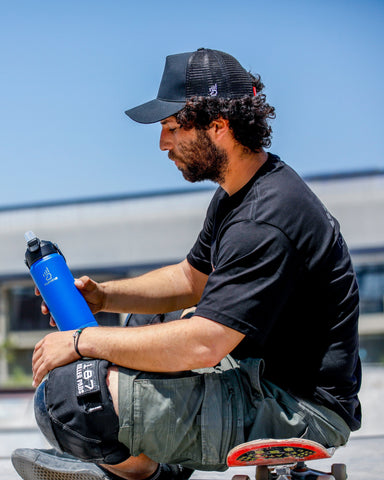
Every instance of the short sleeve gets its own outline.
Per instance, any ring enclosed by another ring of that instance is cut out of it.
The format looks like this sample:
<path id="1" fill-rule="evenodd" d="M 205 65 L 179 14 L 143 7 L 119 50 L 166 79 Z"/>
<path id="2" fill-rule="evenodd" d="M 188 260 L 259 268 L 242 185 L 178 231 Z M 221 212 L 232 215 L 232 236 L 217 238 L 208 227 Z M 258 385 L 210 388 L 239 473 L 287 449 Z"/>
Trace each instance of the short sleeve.
<path id="1" fill-rule="evenodd" d="M 295 279 L 298 275 L 298 255 L 288 239 L 277 227 L 249 220 L 231 223 L 217 239 L 213 255 L 213 270 L 209 277 L 195 314 L 226 325 L 244 334 L 257 338 L 260 342 L 268 335 L 285 304 L 295 285 Z"/>

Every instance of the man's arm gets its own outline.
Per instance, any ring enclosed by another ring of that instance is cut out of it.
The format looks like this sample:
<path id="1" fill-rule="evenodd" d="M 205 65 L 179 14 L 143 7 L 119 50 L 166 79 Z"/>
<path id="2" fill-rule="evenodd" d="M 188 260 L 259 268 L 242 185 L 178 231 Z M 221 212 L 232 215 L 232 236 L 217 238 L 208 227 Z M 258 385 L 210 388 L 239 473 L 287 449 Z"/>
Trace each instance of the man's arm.
<path id="1" fill-rule="evenodd" d="M 75 280 L 75 284 L 83 295 L 93 313 L 104 311 L 119 313 L 163 313 L 189 307 L 198 303 L 204 289 L 208 276 L 200 272 L 190 265 L 186 259 L 179 263 L 158 269 L 138 277 L 113 281 L 98 283 L 86 276 Z M 43 314 L 50 314 L 46 305 L 43 301 L 41 309 Z M 51 326 L 56 325 L 51 318 Z M 35 293 L 39 295 L 37 288 Z"/>
<path id="2" fill-rule="evenodd" d="M 243 334 L 221 324 L 199 316 L 193 317 L 160 324 L 132 328 L 114 327 L 89 327 L 82 332 L 78 344 L 79 350 L 84 357 L 102 358 L 118 365 L 137 370 L 159 372 L 172 372 L 214 366 L 225 356 L 233 350 L 238 343 L 244 338 Z M 78 356 L 75 352 L 73 342 L 73 331 L 51 333 L 45 337 L 36 345 L 32 361 L 34 381 L 34 386 L 38 385 L 46 373 L 56 367 L 77 360 Z"/>
<path id="3" fill-rule="evenodd" d="M 186 259 L 179 263 L 158 269 L 138 277 L 99 283 L 95 282 L 87 276 L 77 279 L 75 283 L 88 303 L 93 313 L 104 311 L 120 313 L 162 313 L 192 306 L 198 302 L 204 289 L 208 276 L 200 272 L 190 265 Z M 43 313 L 49 313 L 45 306 Z"/>
<path id="4" fill-rule="evenodd" d="M 159 313 L 173 311 L 194 305 L 199 301 L 208 278 L 208 276 L 200 272 L 190 265 L 186 259 L 180 263 L 161 268 L 145 274 L 139 277 L 103 283 L 101 286 L 105 300 L 102 310 L 112 312 Z"/>
<path id="5" fill-rule="evenodd" d="M 204 318 L 195 316 L 189 319 L 163 324 L 131 329 L 98 327 L 86 329 L 81 335 L 79 349 L 83 356 L 106 359 L 119 365 L 140 370 L 168 372 L 198 368 L 214 365 L 237 345 L 244 336 L 234 330 Z M 190 306 L 198 302 L 204 289 L 208 276 L 196 270 L 185 260 L 178 264 L 162 268 L 136 278 L 98 284 L 85 276 L 76 283 L 94 313 L 102 310 L 116 312 L 156 313 L 176 310 Z M 56 367 L 77 360 L 78 356 L 74 350 L 72 331 L 51 333 L 36 345 L 33 358 L 34 385 L 38 384 L 46 373 Z"/>

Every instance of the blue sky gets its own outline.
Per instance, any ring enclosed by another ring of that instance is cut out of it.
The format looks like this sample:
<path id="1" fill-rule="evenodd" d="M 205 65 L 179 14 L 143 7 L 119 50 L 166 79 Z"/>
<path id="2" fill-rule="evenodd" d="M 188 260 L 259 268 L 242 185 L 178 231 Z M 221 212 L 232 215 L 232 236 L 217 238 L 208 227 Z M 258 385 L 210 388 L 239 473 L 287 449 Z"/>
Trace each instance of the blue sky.
<path id="1" fill-rule="evenodd" d="M 155 97 L 163 69 L 165 56 L 204 47 L 222 50 L 234 55 L 245 68 L 261 75 L 269 102 L 276 107 L 277 117 L 273 122 L 273 140 L 271 150 L 305 176 L 315 174 L 384 168 L 383 100 L 384 4 L 382 0 L 348 1 L 340 0 L 243 0 L 196 0 L 192 2 L 144 0 L 0 0 L 0 34 L 1 56 L 0 79 L 0 151 L 1 158 L 0 206 L 120 194 L 197 187 L 186 182 L 170 160 L 158 149 L 159 125 L 142 125 L 134 123 L 124 114 L 124 110 Z"/>

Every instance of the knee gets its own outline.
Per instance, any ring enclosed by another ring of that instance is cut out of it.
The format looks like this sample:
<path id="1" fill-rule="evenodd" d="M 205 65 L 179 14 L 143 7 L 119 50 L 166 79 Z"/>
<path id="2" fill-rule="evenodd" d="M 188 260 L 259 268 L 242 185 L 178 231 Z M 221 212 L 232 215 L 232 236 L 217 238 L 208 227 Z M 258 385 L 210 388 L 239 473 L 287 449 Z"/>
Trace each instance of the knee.
<path id="1" fill-rule="evenodd" d="M 56 438 L 52 424 L 51 419 L 47 410 L 46 404 L 45 393 L 46 381 L 44 380 L 39 386 L 36 390 L 34 398 L 34 408 L 35 418 L 40 430 L 46 439 L 52 447 L 59 451 L 63 451 L 62 450 Z"/>
<path id="2" fill-rule="evenodd" d="M 114 400 L 117 406 L 117 369 L 109 367 L 109 363 L 104 360 L 82 360 L 54 369 L 36 391 L 35 396 L 35 414 L 38 425 L 44 435 L 51 445 L 60 451 L 68 453 L 85 461 L 115 465 L 124 461 L 130 456 L 129 449 L 118 440 L 119 422 L 114 406 Z"/>

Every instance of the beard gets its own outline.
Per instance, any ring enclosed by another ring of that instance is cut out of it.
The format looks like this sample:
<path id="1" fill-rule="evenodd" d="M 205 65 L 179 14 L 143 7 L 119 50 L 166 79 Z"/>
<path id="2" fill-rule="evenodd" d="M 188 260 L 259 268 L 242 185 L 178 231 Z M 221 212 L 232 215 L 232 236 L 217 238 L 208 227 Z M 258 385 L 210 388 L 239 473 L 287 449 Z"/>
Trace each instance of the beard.
<path id="1" fill-rule="evenodd" d="M 197 139 L 189 142 L 184 142 L 179 144 L 178 149 L 180 153 L 177 154 L 170 150 L 168 157 L 172 160 L 176 160 L 180 163 L 177 167 L 182 173 L 184 178 L 188 181 L 193 183 L 206 180 L 210 180 L 216 183 L 223 183 L 228 166 L 228 156 L 226 151 L 215 145 L 211 140 L 207 133 L 203 130 L 197 130 L 196 135 Z"/>

